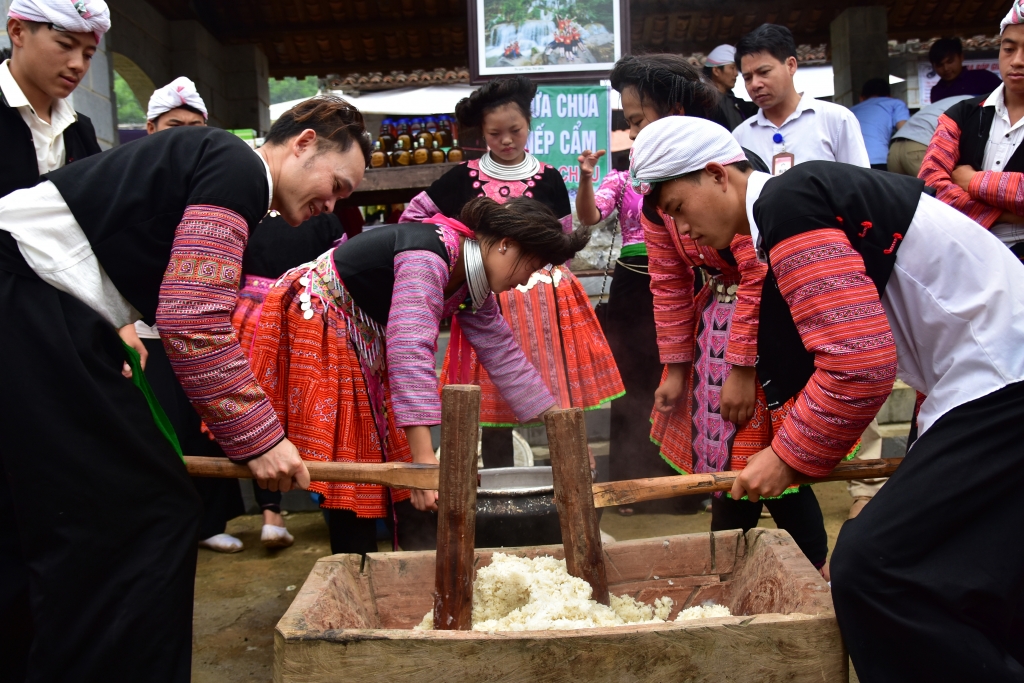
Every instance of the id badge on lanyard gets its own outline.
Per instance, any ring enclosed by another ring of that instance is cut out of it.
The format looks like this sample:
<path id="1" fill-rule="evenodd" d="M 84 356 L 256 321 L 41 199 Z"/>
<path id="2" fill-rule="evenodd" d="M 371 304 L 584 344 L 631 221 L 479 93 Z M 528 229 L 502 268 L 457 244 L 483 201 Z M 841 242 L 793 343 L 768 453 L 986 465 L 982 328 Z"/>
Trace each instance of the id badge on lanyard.
<path id="1" fill-rule="evenodd" d="M 783 145 L 783 151 L 772 156 L 772 176 L 779 176 L 792 168 L 795 164 L 795 158 L 793 154 L 785 151 L 785 143 L 784 138 L 781 133 L 776 132 L 773 136 L 774 143 Z"/>

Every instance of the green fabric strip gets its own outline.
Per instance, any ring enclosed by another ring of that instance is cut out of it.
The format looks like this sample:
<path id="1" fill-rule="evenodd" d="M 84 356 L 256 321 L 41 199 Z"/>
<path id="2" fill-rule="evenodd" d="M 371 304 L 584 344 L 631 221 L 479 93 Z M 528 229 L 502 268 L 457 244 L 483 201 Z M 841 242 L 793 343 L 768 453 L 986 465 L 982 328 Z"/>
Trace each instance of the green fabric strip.
<path id="1" fill-rule="evenodd" d="M 156 397 L 147 379 L 141 364 L 141 358 L 137 351 L 122 340 L 122 344 L 125 350 L 128 364 L 132 372 L 132 381 L 142 392 L 149 407 L 155 423 L 158 429 L 168 441 L 184 463 L 182 450 L 173 427 L 170 421 Z"/>
<path id="2" fill-rule="evenodd" d="M 622 258 L 626 257 L 645 256 L 648 254 L 644 241 L 636 244 L 626 245 L 621 248 L 619 257 Z"/>
<path id="3" fill-rule="evenodd" d="M 529 427 L 544 426 L 544 422 L 518 423 L 499 423 L 481 422 L 480 427 L 503 428 Z M 599 409 L 602 405 L 625 395 L 625 391 L 616 394 L 600 400 L 597 405 L 583 408 L 583 412 Z"/>

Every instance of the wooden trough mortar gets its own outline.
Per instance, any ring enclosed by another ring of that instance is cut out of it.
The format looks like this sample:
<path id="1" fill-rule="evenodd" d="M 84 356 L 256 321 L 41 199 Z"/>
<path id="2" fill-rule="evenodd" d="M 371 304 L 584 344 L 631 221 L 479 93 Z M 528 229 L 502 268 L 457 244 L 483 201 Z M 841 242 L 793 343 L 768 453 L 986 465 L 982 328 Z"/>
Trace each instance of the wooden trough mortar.
<path id="1" fill-rule="evenodd" d="M 411 630 L 433 607 L 435 556 L 433 552 L 372 553 L 363 564 L 359 555 L 336 555 L 320 559 L 276 628 L 274 679 L 277 683 L 441 682 L 532 681 L 654 682 L 675 681 L 846 681 L 849 661 L 837 626 L 828 586 L 785 531 L 752 528 L 745 536 L 737 530 L 615 542 L 603 547 L 610 593 L 630 595 L 648 604 L 665 595 L 676 601 L 670 619 L 681 609 L 710 600 L 729 607 L 734 616 L 714 619 L 561 631 L 497 632 Z M 563 558 L 563 547 L 555 545 L 501 550 L 506 553 L 529 557 L 545 555 Z M 476 550 L 476 567 L 487 566 L 493 550 Z"/>

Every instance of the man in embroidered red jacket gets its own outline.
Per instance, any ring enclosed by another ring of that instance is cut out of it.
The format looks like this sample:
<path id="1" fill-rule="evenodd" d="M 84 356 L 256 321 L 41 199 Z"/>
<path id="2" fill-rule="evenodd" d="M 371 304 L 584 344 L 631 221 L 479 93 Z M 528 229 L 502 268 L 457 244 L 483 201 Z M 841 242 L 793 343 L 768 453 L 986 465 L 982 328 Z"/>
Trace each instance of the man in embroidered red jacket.
<path id="1" fill-rule="evenodd" d="M 956 208 L 992 232 L 1020 258 L 1024 260 L 1024 151 L 1020 148 L 1024 135 L 1024 26 L 1021 22 L 1021 5 L 1018 1 L 1001 26 L 999 61 L 1003 82 L 991 94 L 958 102 L 941 116 L 919 172 L 919 177 L 936 190 L 938 199 Z"/>
<path id="2" fill-rule="evenodd" d="M 749 234 L 769 267 L 761 302 L 757 371 L 771 408 L 794 401 L 770 448 L 752 457 L 731 491 L 734 497 L 775 496 L 794 483 L 830 473 L 881 407 L 896 375 L 927 397 L 919 412 L 919 436 L 901 467 L 859 516 L 843 526 L 831 563 L 833 598 L 844 638 L 861 681 L 1020 681 L 1024 667 L 1020 586 L 1024 580 L 1024 548 L 1000 540 L 1024 523 L 1024 508 L 1015 501 L 1024 481 L 1018 455 L 1024 435 L 1024 267 L 994 236 L 957 211 L 927 195 L 920 180 L 828 162 L 805 162 L 777 178 L 735 167 L 742 150 L 719 126 L 691 117 L 671 117 L 645 127 L 634 143 L 631 168 L 634 184 L 651 194 L 680 230 L 705 245 L 721 249 L 738 234 Z"/>

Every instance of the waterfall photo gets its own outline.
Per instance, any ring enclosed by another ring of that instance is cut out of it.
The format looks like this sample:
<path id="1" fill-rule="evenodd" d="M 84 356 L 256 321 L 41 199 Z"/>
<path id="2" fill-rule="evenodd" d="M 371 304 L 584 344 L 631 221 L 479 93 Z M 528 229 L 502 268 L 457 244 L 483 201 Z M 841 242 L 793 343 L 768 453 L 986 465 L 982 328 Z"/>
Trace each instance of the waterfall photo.
<path id="1" fill-rule="evenodd" d="M 473 47 L 474 76 L 483 78 L 518 73 L 563 78 L 582 72 L 595 77 L 608 72 L 622 53 L 623 18 L 620 12 L 620 0 L 470 0 Z"/>

